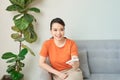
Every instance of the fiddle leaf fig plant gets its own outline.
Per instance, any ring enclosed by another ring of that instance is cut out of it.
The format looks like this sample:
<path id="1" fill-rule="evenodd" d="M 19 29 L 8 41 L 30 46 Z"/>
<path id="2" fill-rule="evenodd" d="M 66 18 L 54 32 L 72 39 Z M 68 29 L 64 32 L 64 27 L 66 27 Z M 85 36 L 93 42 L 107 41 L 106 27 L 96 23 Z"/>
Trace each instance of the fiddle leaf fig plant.
<path id="1" fill-rule="evenodd" d="M 23 80 L 21 79 L 25 76 L 23 75 L 25 74 L 21 73 L 22 69 L 25 65 L 22 61 L 24 60 L 27 53 L 29 52 L 33 55 L 35 56 L 34 52 L 26 45 L 23 43 L 24 41 L 30 43 L 32 43 L 36 41 L 37 39 L 37 35 L 34 29 L 34 24 L 32 23 L 37 21 L 36 20 L 34 16 L 35 15 L 28 13 L 31 12 L 40 13 L 40 9 L 35 7 L 31 7 L 30 4 L 35 0 L 9 0 L 11 4 L 5 9 L 8 11 L 16 11 L 17 13 L 13 16 L 13 20 L 14 24 L 11 28 L 13 31 L 13 33 L 11 33 L 11 37 L 14 41 L 19 43 L 18 48 L 19 46 L 18 51 L 18 53 L 8 52 L 10 51 L 3 53 L 2 58 L 3 59 L 7 60 L 6 63 L 10 64 L 7 66 L 7 70 L 6 71 L 10 76 L 12 80 Z"/>
<path id="2" fill-rule="evenodd" d="M 25 64 L 22 62 L 21 61 L 25 59 L 25 55 L 26 55 L 28 51 L 26 48 L 22 49 L 18 55 L 14 54 L 16 53 L 8 52 L 4 53 L 2 57 L 3 59 L 7 59 L 7 63 L 12 63 L 10 64 L 9 64 L 7 70 L 6 70 L 10 75 L 12 79 L 13 80 L 21 80 L 22 79 L 24 75 L 20 72 L 22 70 L 22 66 L 23 68 Z"/>

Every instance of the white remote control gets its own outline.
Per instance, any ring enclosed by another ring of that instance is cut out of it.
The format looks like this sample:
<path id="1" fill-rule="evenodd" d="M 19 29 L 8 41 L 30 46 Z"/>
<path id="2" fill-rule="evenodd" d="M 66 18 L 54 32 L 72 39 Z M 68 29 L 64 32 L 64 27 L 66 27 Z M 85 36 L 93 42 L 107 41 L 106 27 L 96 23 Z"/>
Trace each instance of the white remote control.
<path id="1" fill-rule="evenodd" d="M 76 59 L 72 59 L 66 62 L 66 64 L 68 64 L 72 62 L 79 61 L 79 59 L 77 57 Z"/>

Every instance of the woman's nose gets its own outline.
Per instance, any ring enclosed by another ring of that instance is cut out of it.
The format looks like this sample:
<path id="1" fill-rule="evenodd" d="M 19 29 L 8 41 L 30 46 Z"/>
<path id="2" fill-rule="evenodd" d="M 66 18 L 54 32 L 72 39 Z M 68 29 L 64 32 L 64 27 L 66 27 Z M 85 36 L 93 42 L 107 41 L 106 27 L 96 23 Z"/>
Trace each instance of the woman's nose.
<path id="1" fill-rule="evenodd" d="M 58 31 L 57 30 L 57 34 L 60 34 L 62 32 Z"/>

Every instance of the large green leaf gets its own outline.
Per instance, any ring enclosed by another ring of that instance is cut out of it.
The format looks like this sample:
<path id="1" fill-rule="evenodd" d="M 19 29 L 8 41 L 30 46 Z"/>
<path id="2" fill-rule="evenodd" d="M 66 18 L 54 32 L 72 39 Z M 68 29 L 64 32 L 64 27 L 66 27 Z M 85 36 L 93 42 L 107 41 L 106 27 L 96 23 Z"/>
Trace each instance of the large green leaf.
<path id="1" fill-rule="evenodd" d="M 28 52 L 27 48 L 23 48 L 18 55 L 20 57 L 24 57 L 27 53 Z"/>
<path id="2" fill-rule="evenodd" d="M 33 21 L 34 17 L 33 16 L 29 14 L 26 14 L 23 16 L 26 20 L 26 22 L 27 20 L 30 25 Z"/>
<path id="3" fill-rule="evenodd" d="M 31 15 L 29 17 L 31 16 L 32 21 L 34 20 L 36 23 L 36 20 L 34 16 L 30 14 L 27 15 Z M 33 22 L 31 22 L 31 23 L 32 23 Z"/>
<path id="4" fill-rule="evenodd" d="M 28 9 L 29 11 L 33 11 L 37 13 L 40 13 L 40 9 L 33 7 Z"/>
<path id="5" fill-rule="evenodd" d="M 34 30 L 32 23 L 31 26 L 30 25 L 24 33 L 25 40 L 30 43 L 35 42 L 37 39 L 37 35 Z"/>
<path id="6" fill-rule="evenodd" d="M 15 39 L 21 38 L 21 35 L 18 33 L 15 33 L 11 34 L 11 36 L 14 40 Z"/>
<path id="7" fill-rule="evenodd" d="M 16 55 L 11 52 L 7 52 L 2 55 L 2 59 L 7 59 L 15 57 L 17 57 L 17 55 Z"/>
<path id="8" fill-rule="evenodd" d="M 21 73 L 16 71 L 13 71 L 11 74 L 12 80 L 21 80 L 23 78 L 24 74 Z"/>
<path id="9" fill-rule="evenodd" d="M 6 71 L 9 73 L 12 73 L 10 72 L 15 71 L 15 66 L 13 65 L 9 65 Z"/>
<path id="10" fill-rule="evenodd" d="M 26 31 L 24 35 L 25 36 L 25 40 L 30 43 L 32 43 L 36 41 L 37 40 L 37 36 L 35 32 L 33 31 Z"/>
<path id="11" fill-rule="evenodd" d="M 20 64 L 20 67 L 24 67 L 26 65 L 24 63 L 20 62 L 19 66 Z"/>
<path id="12" fill-rule="evenodd" d="M 25 0 L 17 0 L 19 4 L 20 5 L 25 8 Z"/>
<path id="13" fill-rule="evenodd" d="M 25 0 L 25 5 L 27 6 L 31 3 L 32 3 L 33 0 Z"/>
<path id="14" fill-rule="evenodd" d="M 19 28 L 15 26 L 12 26 L 11 28 L 13 31 L 20 32 Z"/>
<path id="15" fill-rule="evenodd" d="M 18 33 L 14 33 L 12 34 L 11 35 L 11 36 L 14 40 L 15 38 L 15 41 L 21 42 L 25 40 L 26 39 L 21 37 L 23 36 Z"/>
<path id="16" fill-rule="evenodd" d="M 16 62 L 16 58 L 15 58 L 8 60 L 7 63 L 9 63 Z"/>
<path id="17" fill-rule="evenodd" d="M 35 56 L 35 53 L 26 45 L 22 44 L 23 49 L 24 48 L 27 48 L 30 53 L 34 56 Z"/>
<path id="18" fill-rule="evenodd" d="M 19 11 L 23 10 L 23 8 L 17 5 L 11 5 L 7 7 L 6 10 L 11 11 Z"/>
<path id="19" fill-rule="evenodd" d="M 22 18 L 16 19 L 14 20 L 15 26 L 19 28 L 21 30 L 25 30 L 33 21 L 34 17 L 32 15 L 28 14 L 24 14 L 24 16 L 20 17 Z"/>
<path id="20" fill-rule="evenodd" d="M 25 6 L 25 0 L 10 0 L 11 3 L 17 5 L 21 6 L 23 9 Z"/>
<path id="21" fill-rule="evenodd" d="M 14 20 L 15 26 L 19 28 L 21 30 L 22 30 L 26 29 L 29 25 L 30 23 L 24 18 L 26 17 L 21 17 L 21 18 Z"/>

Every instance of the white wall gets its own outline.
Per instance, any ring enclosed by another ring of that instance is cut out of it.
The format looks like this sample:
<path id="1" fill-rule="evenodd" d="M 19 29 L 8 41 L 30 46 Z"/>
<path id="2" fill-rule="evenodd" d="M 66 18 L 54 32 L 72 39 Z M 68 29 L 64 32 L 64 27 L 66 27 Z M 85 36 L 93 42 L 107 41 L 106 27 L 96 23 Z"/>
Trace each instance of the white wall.
<path id="1" fill-rule="evenodd" d="M 120 0 L 36 0 L 33 5 L 41 9 L 41 14 L 35 14 L 35 18 L 36 17 L 38 21 L 35 28 L 37 32 L 38 36 L 38 40 L 37 42 L 30 45 L 29 45 L 33 50 L 36 54 L 36 56 L 34 57 L 30 55 L 28 55 L 25 61 L 26 65 L 23 71 L 25 74 L 25 80 L 45 80 L 41 78 L 45 77 L 45 75 L 41 75 L 41 70 L 38 65 L 39 51 L 40 48 L 42 43 L 44 40 L 49 38 L 50 37 L 49 26 L 50 20 L 56 17 L 60 17 L 65 21 L 66 25 L 66 36 L 73 39 L 88 40 L 95 39 L 93 40 L 102 39 L 120 39 L 120 15 L 120 4 L 119 6 Z M 17 45 L 10 37 L 11 32 L 12 32 L 9 27 L 13 25 L 12 19 L 14 12 L 9 12 L 5 10 L 6 6 L 10 5 L 9 0 L 1 0 L 0 5 L 0 49 L 0 56 L 1 56 L 3 52 L 10 51 L 18 53 L 17 52 L 18 47 Z M 5 75 L 6 66 L 7 66 L 5 62 L 0 57 L 0 79 L 4 73 Z"/>

